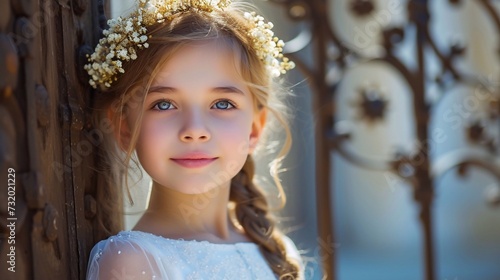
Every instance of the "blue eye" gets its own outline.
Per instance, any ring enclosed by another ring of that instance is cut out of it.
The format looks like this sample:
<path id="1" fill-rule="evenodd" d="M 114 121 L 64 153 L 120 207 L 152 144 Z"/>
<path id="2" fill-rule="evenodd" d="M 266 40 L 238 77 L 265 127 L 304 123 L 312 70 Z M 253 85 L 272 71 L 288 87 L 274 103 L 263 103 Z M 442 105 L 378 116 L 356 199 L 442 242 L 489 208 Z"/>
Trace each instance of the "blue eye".
<path id="1" fill-rule="evenodd" d="M 235 108 L 235 107 L 232 103 L 227 100 L 221 100 L 219 101 L 218 101 L 213 105 L 217 108 L 215 109 L 225 110 L 229 110 Z"/>
<path id="2" fill-rule="evenodd" d="M 172 103 L 164 100 L 165 101 L 156 102 L 152 109 L 162 111 L 171 109 L 171 107 L 173 107 Z"/>

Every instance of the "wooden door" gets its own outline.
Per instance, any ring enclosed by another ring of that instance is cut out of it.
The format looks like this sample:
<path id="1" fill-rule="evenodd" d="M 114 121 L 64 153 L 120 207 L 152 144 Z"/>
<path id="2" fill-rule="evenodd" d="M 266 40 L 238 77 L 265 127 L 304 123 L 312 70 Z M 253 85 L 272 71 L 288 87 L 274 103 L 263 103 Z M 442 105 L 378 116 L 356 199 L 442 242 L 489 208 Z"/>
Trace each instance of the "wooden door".
<path id="1" fill-rule="evenodd" d="M 97 221 L 99 215 L 107 216 L 113 223 L 109 225 L 113 229 L 120 229 L 121 216 L 112 216 L 99 207 L 99 177 L 92 171 L 97 162 L 94 151 L 99 142 L 97 132 L 91 125 L 89 117 L 92 93 L 86 82 L 88 76 L 82 69 L 87 53 L 91 52 L 105 22 L 104 11 L 108 4 L 103 0 L 96 1 L 74 0 L 0 0 L 0 178 L 2 187 L 0 193 L 0 257 L 0 279 L 84 279 L 89 252 L 95 242 L 107 235 Z"/>

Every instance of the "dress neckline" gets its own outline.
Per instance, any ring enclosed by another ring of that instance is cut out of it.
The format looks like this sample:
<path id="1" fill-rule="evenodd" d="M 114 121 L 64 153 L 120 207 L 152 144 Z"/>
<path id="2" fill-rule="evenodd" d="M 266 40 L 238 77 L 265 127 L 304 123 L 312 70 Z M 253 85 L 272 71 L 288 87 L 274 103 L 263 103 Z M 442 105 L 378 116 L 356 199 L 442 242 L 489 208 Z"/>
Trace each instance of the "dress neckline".
<path id="1" fill-rule="evenodd" d="M 214 246 L 243 246 L 258 247 L 257 243 L 251 242 L 246 242 L 224 243 L 216 243 L 205 240 L 198 240 L 194 239 L 192 240 L 178 239 L 174 239 L 155 234 L 148 232 L 137 230 L 123 230 L 118 233 L 119 234 L 133 234 L 146 235 L 172 242 L 184 243 L 199 244 L 206 244 Z"/>

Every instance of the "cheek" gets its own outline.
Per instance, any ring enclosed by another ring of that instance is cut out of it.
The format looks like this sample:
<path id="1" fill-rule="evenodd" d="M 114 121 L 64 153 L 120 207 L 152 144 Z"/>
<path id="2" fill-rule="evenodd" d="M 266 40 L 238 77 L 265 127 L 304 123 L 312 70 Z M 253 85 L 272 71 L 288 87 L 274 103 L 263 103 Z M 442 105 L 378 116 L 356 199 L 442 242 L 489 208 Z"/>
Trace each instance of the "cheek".
<path id="1" fill-rule="evenodd" d="M 247 121 L 242 121 L 238 122 L 228 122 L 222 125 L 218 131 L 212 133 L 217 133 L 216 137 L 222 144 L 225 149 L 232 152 L 237 152 L 243 154 L 247 154 L 249 146 L 249 139 L 251 131 L 251 124 Z"/>
<path id="2" fill-rule="evenodd" d="M 166 145 L 161 145 L 161 143 L 165 144 L 167 139 L 165 137 L 172 136 L 171 128 L 169 126 L 169 122 L 162 121 L 158 119 L 143 119 L 140 131 L 138 136 L 136 148 L 138 153 L 143 152 L 150 154 L 160 151 L 161 147 Z"/>

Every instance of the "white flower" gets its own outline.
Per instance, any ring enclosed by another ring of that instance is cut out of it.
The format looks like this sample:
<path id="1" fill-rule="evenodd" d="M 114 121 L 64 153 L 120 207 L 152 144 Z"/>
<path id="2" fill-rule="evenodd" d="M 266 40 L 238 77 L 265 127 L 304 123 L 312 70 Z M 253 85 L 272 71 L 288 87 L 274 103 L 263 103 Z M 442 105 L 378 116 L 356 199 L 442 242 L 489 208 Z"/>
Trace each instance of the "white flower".
<path id="1" fill-rule="evenodd" d="M 127 57 L 128 52 L 127 51 L 126 49 L 121 49 L 118 51 L 118 55 L 122 57 Z"/>
<path id="2" fill-rule="evenodd" d="M 135 29 L 133 29 L 133 25 L 132 21 L 128 20 L 126 25 L 125 30 L 127 32 L 131 32 Z"/>
<path id="3" fill-rule="evenodd" d="M 281 72 L 280 70 L 275 68 L 271 68 L 271 75 L 274 77 L 279 77 L 281 73 Z"/>

